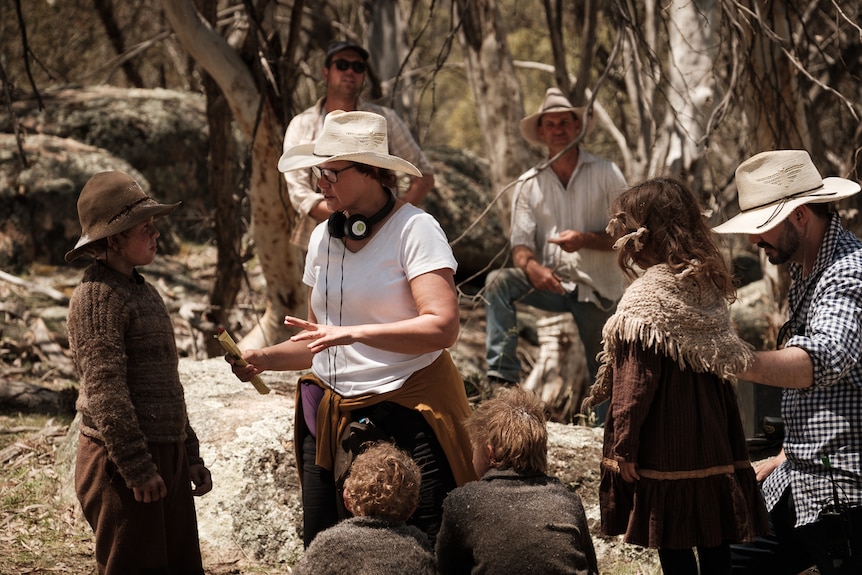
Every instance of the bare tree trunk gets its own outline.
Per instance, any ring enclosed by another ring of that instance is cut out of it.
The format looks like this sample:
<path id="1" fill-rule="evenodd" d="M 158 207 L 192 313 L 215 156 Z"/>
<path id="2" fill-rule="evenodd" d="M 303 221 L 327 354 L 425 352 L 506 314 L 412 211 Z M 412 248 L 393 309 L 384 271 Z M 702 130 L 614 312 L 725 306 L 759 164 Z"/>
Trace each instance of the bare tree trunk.
<path id="1" fill-rule="evenodd" d="M 571 83 L 566 62 L 564 43 L 563 36 L 562 0 L 553 0 L 553 5 L 551 0 L 543 0 L 544 6 L 551 44 L 554 64 L 554 75 L 557 87 L 565 94 L 571 95 Z"/>
<path id="2" fill-rule="evenodd" d="M 507 45 L 500 15 L 495 0 L 454 0 L 462 21 L 460 38 L 463 48 L 468 80 L 474 96 L 479 125 L 484 136 L 486 153 L 489 160 L 492 189 L 499 192 L 519 176 L 530 164 L 528 145 L 521 137 L 518 128 L 519 121 L 523 116 L 523 103 L 512 60 Z M 505 230 L 509 230 L 510 202 L 511 194 L 507 194 L 497 203 L 496 210 Z"/>
<path id="3" fill-rule="evenodd" d="M 742 104 L 749 126 L 752 140 L 751 149 L 755 152 L 779 149 L 809 149 L 810 139 L 796 72 L 787 58 L 782 52 L 782 44 L 793 45 L 793 39 L 784 2 L 751 0 L 747 3 L 757 17 L 748 19 L 752 26 L 745 29 L 748 56 L 750 81 L 743 83 L 745 91 Z M 761 250 L 761 262 L 765 278 L 769 284 L 775 301 L 782 307 L 789 289 L 790 281 L 786 268 L 773 265 L 766 260 L 765 255 Z"/>
<path id="4" fill-rule="evenodd" d="M 577 69 L 575 86 L 571 89 L 572 102 L 585 102 L 587 87 L 591 81 L 591 71 L 594 64 L 597 33 L 597 17 L 599 0 L 585 0 L 580 37 L 580 48 L 581 58 Z"/>
<path id="5" fill-rule="evenodd" d="M 243 272 L 240 250 L 241 241 L 240 212 L 237 208 L 235 199 L 238 176 L 235 169 L 238 150 L 235 142 L 231 112 L 223 93 L 212 77 L 205 73 L 203 83 L 206 95 L 206 110 L 209 134 L 208 182 L 214 208 L 214 228 L 217 250 L 217 259 L 214 283 L 210 292 L 210 321 L 217 326 L 228 326 L 228 313 L 235 303 L 241 284 Z M 210 24 L 215 24 L 217 11 L 217 0 L 203 0 L 202 13 Z M 221 346 L 215 338 L 205 338 L 207 355 L 211 357 L 223 353 Z"/>
<path id="6" fill-rule="evenodd" d="M 809 149 L 810 139 L 797 77 L 798 73 L 781 49 L 794 44 L 785 2 L 752 0 L 747 3 L 756 17 L 749 19 L 751 27 L 745 29 L 750 81 L 744 84 L 747 89 L 742 100 L 753 140 L 751 148 L 756 151 L 779 149 Z"/>
<path id="7" fill-rule="evenodd" d="M 122 56 L 126 50 L 125 41 L 122 31 L 116 21 L 113 6 L 112 0 L 93 0 L 94 6 L 105 29 L 107 35 L 117 55 Z M 124 60 L 121 67 L 128 81 L 136 88 L 144 88 L 144 83 L 132 61 L 128 60 Z"/>
<path id="8" fill-rule="evenodd" d="M 280 156 L 284 127 L 276 118 L 272 103 L 265 99 L 266 92 L 257 86 L 250 70 L 225 40 L 204 22 L 191 0 L 162 0 L 162 6 L 166 16 L 182 45 L 220 87 L 240 129 L 251 141 L 251 174 L 249 195 L 252 219 L 252 233 L 262 269 L 267 282 L 267 308 L 259 323 L 239 343 L 244 347 L 258 347 L 282 341 L 289 335 L 282 322 L 286 313 L 304 315 L 305 293 L 300 287 L 301 262 L 299 250 L 289 243 L 291 219 L 287 205 L 280 194 L 281 176 L 277 169 L 277 161 Z"/>
<path id="9" fill-rule="evenodd" d="M 710 115 L 715 102 L 715 80 L 713 69 L 719 50 L 719 38 L 715 28 L 716 5 L 714 0 L 673 0 L 667 11 L 672 16 L 668 22 L 670 51 L 668 68 L 670 85 L 668 96 L 669 107 L 666 113 L 664 129 L 659 136 L 660 147 L 666 150 L 664 164 L 671 173 L 684 176 L 689 175 L 693 189 L 699 194 L 703 182 L 693 173 L 705 147 L 705 136 Z"/>
<path id="10" fill-rule="evenodd" d="M 399 77 L 402 63 L 409 51 L 407 28 L 398 0 L 376 0 L 365 4 L 368 23 L 367 38 L 381 48 L 370 52 L 372 67 L 377 74 L 382 85 L 385 102 L 398 112 L 399 116 L 407 120 L 411 126 L 415 123 L 408 112 L 413 109 L 413 89 L 404 89 L 403 85 L 394 85 L 395 80 Z"/>

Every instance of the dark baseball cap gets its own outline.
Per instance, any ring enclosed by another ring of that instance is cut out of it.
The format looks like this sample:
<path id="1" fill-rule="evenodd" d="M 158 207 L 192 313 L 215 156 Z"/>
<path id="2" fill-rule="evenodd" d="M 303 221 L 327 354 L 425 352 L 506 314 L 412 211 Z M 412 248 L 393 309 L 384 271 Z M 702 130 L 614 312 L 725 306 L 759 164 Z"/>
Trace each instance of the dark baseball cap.
<path id="1" fill-rule="evenodd" d="M 328 47 L 326 53 L 324 65 L 328 68 L 331 64 L 331 60 L 333 55 L 344 50 L 352 50 L 358 53 L 361 57 L 363 61 L 367 61 L 369 55 L 368 51 L 361 46 L 351 41 L 334 41 Z"/>

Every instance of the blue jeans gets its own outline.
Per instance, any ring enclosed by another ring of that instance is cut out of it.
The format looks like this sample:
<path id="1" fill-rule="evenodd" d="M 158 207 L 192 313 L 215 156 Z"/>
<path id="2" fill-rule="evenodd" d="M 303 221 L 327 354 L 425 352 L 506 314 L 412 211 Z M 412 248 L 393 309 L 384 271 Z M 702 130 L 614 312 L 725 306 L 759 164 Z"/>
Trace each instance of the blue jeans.
<path id="1" fill-rule="evenodd" d="M 517 268 L 504 268 L 490 272 L 486 281 L 486 356 L 488 367 L 487 375 L 495 376 L 514 383 L 520 380 L 521 365 L 516 354 L 518 335 L 515 302 L 526 304 L 546 311 L 572 314 L 585 349 L 590 382 L 594 381 L 598 366 L 596 357 L 601 350 L 602 328 L 615 309 L 615 302 L 600 297 L 605 310 L 589 302 L 578 302 L 576 293 L 558 294 L 537 289 L 532 286 L 523 271 Z"/>

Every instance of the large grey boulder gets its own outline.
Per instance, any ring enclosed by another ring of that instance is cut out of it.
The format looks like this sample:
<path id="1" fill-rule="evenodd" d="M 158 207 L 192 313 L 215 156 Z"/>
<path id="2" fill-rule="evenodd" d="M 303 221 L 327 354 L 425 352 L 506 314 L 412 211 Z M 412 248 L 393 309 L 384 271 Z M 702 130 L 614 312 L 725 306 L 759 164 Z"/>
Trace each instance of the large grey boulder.
<path id="1" fill-rule="evenodd" d="M 209 186 L 208 135 L 204 97 L 198 93 L 167 90 L 124 89 L 108 86 L 55 89 L 41 93 L 43 109 L 36 98 L 22 98 L 12 103 L 12 114 L 0 114 L 0 213 L 10 216 L 6 226 L 0 227 L 0 266 L 18 270 L 31 263 L 62 264 L 62 256 L 80 232 L 76 214 L 76 197 L 89 176 L 102 170 L 119 170 L 131 173 L 154 198 L 166 202 L 184 201 L 183 209 L 172 214 L 170 228 L 181 238 L 198 242 L 211 240 L 212 202 Z M 483 276 L 489 263 L 500 265 L 507 254 L 504 222 L 482 215 L 492 198 L 486 161 L 465 151 L 448 148 L 425 150 L 435 169 L 435 188 L 421 205 L 439 220 L 453 245 L 461 277 Z M 241 198 L 248 181 L 237 182 L 237 199 Z M 238 164 L 247 160 L 237 156 L 237 173 L 246 174 Z M 247 203 L 237 201 L 237 210 L 247 211 Z M 241 136 L 237 135 L 239 149 L 245 149 Z M 22 139 L 15 137 L 14 119 Z M 497 201 L 509 202 L 508 195 Z"/>
<path id="2" fill-rule="evenodd" d="M 128 89 L 101 85 L 96 86 L 54 89 L 41 92 L 41 101 L 32 97 L 19 99 L 12 103 L 12 111 L 25 140 L 33 135 L 43 135 L 70 140 L 105 150 L 127 162 L 147 178 L 162 199 L 169 202 L 207 198 L 208 131 L 205 113 L 205 99 L 200 93 L 160 89 Z M 2 115 L 0 119 L 0 132 L 10 134 L 14 133 L 11 115 Z"/>
<path id="3" fill-rule="evenodd" d="M 272 391 L 261 396 L 251 384 L 236 380 L 223 358 L 202 361 L 180 360 L 180 374 L 184 385 L 190 420 L 201 442 L 201 454 L 213 475 L 214 491 L 196 500 L 202 547 L 209 560 L 221 563 L 246 556 L 272 563 L 295 563 L 302 551 L 300 487 L 293 447 L 295 374 L 281 373 L 263 374 Z"/>

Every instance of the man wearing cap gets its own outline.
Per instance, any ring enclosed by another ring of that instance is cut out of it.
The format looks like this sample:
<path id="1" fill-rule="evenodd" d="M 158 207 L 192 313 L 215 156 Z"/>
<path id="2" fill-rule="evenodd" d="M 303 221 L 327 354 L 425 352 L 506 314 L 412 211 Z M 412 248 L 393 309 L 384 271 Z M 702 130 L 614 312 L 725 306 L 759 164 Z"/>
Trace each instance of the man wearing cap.
<path id="1" fill-rule="evenodd" d="M 781 388 L 785 438 L 780 455 L 756 467 L 774 531 L 768 537 L 734 547 L 734 573 L 798 573 L 816 563 L 821 573 L 862 573 L 862 362 L 862 241 L 841 226 L 840 217 L 830 203 L 860 192 L 860 184 L 843 178 L 822 178 L 806 151 L 782 150 L 760 153 L 742 163 L 736 170 L 740 214 L 713 229 L 719 233 L 746 233 L 749 241 L 764 250 L 771 264 L 787 264 L 792 281 L 788 297 L 790 318 L 779 332 L 778 350 L 757 352 L 753 365 L 738 378 Z"/>
<path id="2" fill-rule="evenodd" d="M 359 97 L 368 68 L 368 51 L 357 44 L 349 41 L 339 41 L 331 43 L 327 49 L 322 72 L 327 93 L 312 106 L 293 118 L 287 128 L 283 144 L 284 152 L 298 145 L 314 142 L 321 134 L 325 115 L 334 110 L 352 111 L 357 110 L 374 112 L 385 117 L 387 121 L 390 153 L 403 158 L 419 168 L 422 176 L 411 176 L 411 184 L 401 198 L 417 207 L 434 186 L 433 168 L 404 123 L 393 109 L 364 101 Z M 310 234 L 316 224 L 327 219 L 331 213 L 318 190 L 310 170 L 284 173 L 291 204 L 299 215 L 291 238 L 293 243 L 302 249 L 306 250 Z"/>
<path id="3" fill-rule="evenodd" d="M 624 290 L 624 280 L 615 262 L 610 236 L 605 232 L 611 203 L 626 187 L 625 179 L 617 166 L 574 145 L 555 161 L 542 169 L 533 167 L 521 176 L 514 192 L 511 238 L 513 268 L 496 269 L 488 275 L 485 294 L 487 323 L 486 348 L 488 385 L 492 388 L 519 382 L 521 366 L 516 354 L 518 335 L 515 303 L 520 302 L 547 311 L 572 313 L 584 345 L 591 379 L 595 377 L 602 328 Z M 584 131 L 589 134 L 594 127 L 594 119 L 585 120 L 586 108 L 573 106 L 558 88 L 549 88 L 537 112 L 524 118 L 520 123 L 521 134 L 528 142 L 546 147 L 549 159 L 564 150 Z"/>

